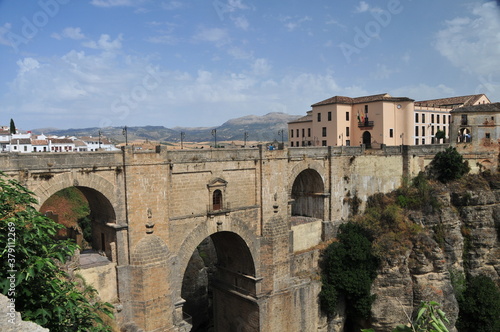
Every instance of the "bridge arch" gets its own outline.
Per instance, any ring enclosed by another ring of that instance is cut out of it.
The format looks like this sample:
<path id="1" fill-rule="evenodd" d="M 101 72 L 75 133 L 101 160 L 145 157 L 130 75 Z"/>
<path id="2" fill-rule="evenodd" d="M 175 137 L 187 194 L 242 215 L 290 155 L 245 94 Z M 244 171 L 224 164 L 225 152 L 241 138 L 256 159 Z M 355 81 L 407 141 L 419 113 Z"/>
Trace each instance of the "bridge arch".
<path id="1" fill-rule="evenodd" d="M 179 274 L 178 285 L 174 291 L 178 302 L 184 302 L 182 310 L 187 317 L 191 316 L 193 327 L 192 331 L 198 331 L 198 328 L 206 328 L 207 324 L 215 324 L 215 331 L 222 331 L 237 330 L 238 326 L 242 324 L 251 329 L 247 331 L 259 331 L 258 323 L 259 309 L 256 298 L 260 290 L 258 274 L 258 268 L 255 263 L 255 247 L 249 244 L 256 243 L 248 231 L 237 232 L 229 230 L 210 232 L 206 228 L 203 232 L 199 226 L 183 243 L 179 252 Z M 203 280 L 200 285 L 194 284 Z"/>
<path id="2" fill-rule="evenodd" d="M 318 162 L 308 163 L 305 162 L 294 167 L 290 178 L 289 189 L 289 196 L 292 200 L 291 213 L 292 216 L 298 216 L 311 217 L 321 219 L 325 219 L 325 214 L 326 198 L 329 196 L 327 192 L 327 187 L 324 174 L 325 174 L 324 168 Z"/>
<path id="3" fill-rule="evenodd" d="M 64 189 L 73 187 L 78 189 L 82 193 L 89 204 L 92 236 L 91 244 L 93 249 L 104 252 L 109 260 L 115 262 L 117 261 L 117 247 L 116 232 L 117 212 L 112 201 L 114 190 L 113 184 L 98 175 L 92 174 L 64 173 L 47 178 L 38 180 L 42 181 L 38 186 L 32 189 L 38 200 L 37 210 L 41 210 L 45 202 L 54 195 Z"/>

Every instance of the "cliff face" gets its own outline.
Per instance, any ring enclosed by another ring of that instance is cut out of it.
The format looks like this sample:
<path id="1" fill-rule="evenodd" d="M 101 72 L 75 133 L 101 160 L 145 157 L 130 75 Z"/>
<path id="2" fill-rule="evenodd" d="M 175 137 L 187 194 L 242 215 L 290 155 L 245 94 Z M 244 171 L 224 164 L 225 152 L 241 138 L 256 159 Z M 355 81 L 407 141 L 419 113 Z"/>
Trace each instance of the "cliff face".
<path id="1" fill-rule="evenodd" d="M 402 255 L 383 260 L 379 273 L 372 287 L 372 291 L 378 296 L 372 308 L 373 319 L 372 324 L 376 331 L 389 331 L 397 325 L 408 321 L 406 315 L 411 316 L 413 310 L 424 300 L 432 300 L 440 303 L 454 327 L 458 314 L 458 306 L 452 284 L 452 278 L 468 273 L 472 275 L 485 274 L 498 283 L 500 279 L 500 247 L 499 243 L 500 217 L 500 181 L 492 177 L 484 177 L 477 175 L 469 175 L 466 179 L 440 189 L 438 196 L 440 207 L 439 211 L 430 214 L 419 211 L 409 211 L 409 219 L 431 231 L 423 232 L 414 240 L 411 248 Z"/>

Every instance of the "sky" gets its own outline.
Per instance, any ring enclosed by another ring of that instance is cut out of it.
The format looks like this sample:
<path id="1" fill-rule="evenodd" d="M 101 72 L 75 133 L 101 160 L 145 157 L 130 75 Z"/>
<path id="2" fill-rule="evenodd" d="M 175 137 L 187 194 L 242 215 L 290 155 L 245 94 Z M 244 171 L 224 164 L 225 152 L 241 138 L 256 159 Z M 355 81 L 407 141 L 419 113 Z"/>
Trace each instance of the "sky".
<path id="1" fill-rule="evenodd" d="M 164 0 L 0 0 L 0 125 L 9 125 L 11 117 L 19 128 L 25 130 L 50 127 L 61 129 L 118 126 L 212 127 L 241 116 L 280 112 L 304 116 L 312 104 L 337 95 L 353 97 L 383 93 L 420 100 L 484 93 L 494 102 L 500 101 L 500 1 L 468 0 L 368 0 L 364 1 L 344 0 Z"/>

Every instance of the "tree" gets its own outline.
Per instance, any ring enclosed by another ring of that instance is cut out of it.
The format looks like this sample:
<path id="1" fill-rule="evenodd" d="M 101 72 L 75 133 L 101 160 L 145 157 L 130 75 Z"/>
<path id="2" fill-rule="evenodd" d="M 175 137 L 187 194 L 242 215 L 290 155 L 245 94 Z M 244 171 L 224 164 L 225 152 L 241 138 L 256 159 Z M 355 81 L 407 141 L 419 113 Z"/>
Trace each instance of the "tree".
<path id="1" fill-rule="evenodd" d="M 12 135 L 16 133 L 16 127 L 14 123 L 14 121 L 11 117 L 10 122 L 10 134 Z"/>
<path id="2" fill-rule="evenodd" d="M 370 292 L 373 281 L 377 275 L 378 259 L 372 254 L 371 247 L 372 245 L 370 236 L 367 230 L 358 224 L 349 222 L 340 226 L 339 230 L 338 241 L 331 244 L 327 249 L 324 256 L 323 273 L 323 283 L 320 295 L 321 303 L 324 310 L 329 313 L 334 313 L 338 302 L 341 296 L 346 299 L 346 315 L 353 320 L 370 318 L 371 312 L 371 306 L 375 298 Z"/>
<path id="3" fill-rule="evenodd" d="M 469 172 L 470 168 L 467 162 L 468 161 L 464 161 L 462 155 L 453 147 L 449 147 L 444 151 L 442 151 L 436 154 L 431 163 L 430 168 L 431 173 L 441 182 L 446 183 L 453 180 L 458 179 L 464 175 Z"/>
<path id="4" fill-rule="evenodd" d="M 21 312 L 24 319 L 32 321 L 53 331 L 109 331 L 108 327 L 104 325 L 101 316 L 106 315 L 112 317 L 112 304 L 96 302 L 96 290 L 88 286 L 82 289 L 81 285 L 60 268 L 75 252 L 77 245 L 70 240 L 60 241 L 55 240 L 54 236 L 62 226 L 39 213 L 33 206 L 36 202 L 32 193 L 15 180 L 6 179 L 5 175 L 0 172 L 0 284 L 1 292 L 8 296 L 15 304 L 16 310 Z"/>
<path id="5" fill-rule="evenodd" d="M 446 137 L 446 135 L 444 131 L 440 130 L 438 130 L 435 135 L 435 138 L 438 139 L 445 139 Z"/>
<path id="6" fill-rule="evenodd" d="M 488 276 L 482 275 L 476 276 L 468 276 L 466 284 L 466 288 L 463 294 L 458 300 L 459 304 L 459 315 L 457 323 L 457 327 L 460 331 L 491 332 L 500 331 L 500 291 L 497 285 Z"/>

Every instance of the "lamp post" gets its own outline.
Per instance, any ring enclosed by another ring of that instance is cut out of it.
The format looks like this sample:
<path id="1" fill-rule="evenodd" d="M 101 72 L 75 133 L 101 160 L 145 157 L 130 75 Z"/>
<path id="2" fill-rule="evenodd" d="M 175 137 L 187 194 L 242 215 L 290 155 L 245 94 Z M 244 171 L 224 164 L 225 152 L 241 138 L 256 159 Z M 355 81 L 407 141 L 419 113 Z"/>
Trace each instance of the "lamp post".
<path id="1" fill-rule="evenodd" d="M 281 136 L 282 142 L 282 148 L 284 148 L 284 130 L 282 129 L 278 131 L 278 135 Z"/>
<path id="2" fill-rule="evenodd" d="M 99 151 L 101 148 L 101 131 L 100 129 L 98 133 L 99 135 L 99 142 L 98 140 L 99 147 Z"/>
<path id="3" fill-rule="evenodd" d="M 248 138 L 248 132 L 244 132 L 244 147 L 246 147 L 246 143 Z"/>
<path id="4" fill-rule="evenodd" d="M 183 149 L 183 142 L 185 137 L 185 133 L 183 132 L 180 133 L 181 143 L 181 149 Z"/>
<path id="5" fill-rule="evenodd" d="M 212 136 L 214 136 L 214 148 L 218 147 L 217 146 L 217 135 L 216 137 L 217 130 L 215 129 L 213 129 L 211 133 L 212 133 Z"/>
<path id="6" fill-rule="evenodd" d="M 127 126 L 123 126 L 125 127 L 123 128 L 122 133 L 125 137 L 126 146 L 128 146 L 128 131 Z"/>

